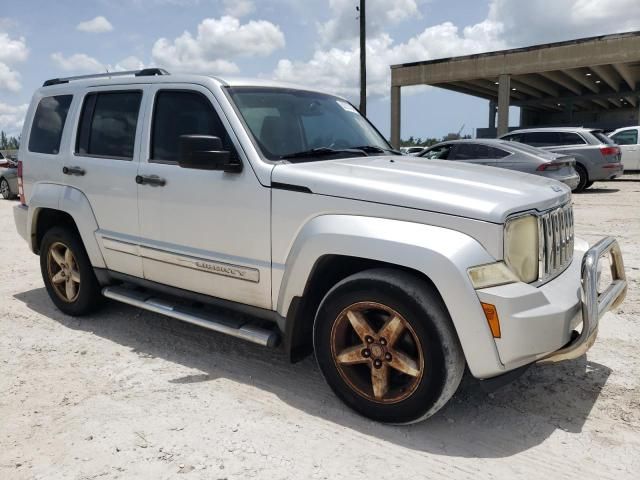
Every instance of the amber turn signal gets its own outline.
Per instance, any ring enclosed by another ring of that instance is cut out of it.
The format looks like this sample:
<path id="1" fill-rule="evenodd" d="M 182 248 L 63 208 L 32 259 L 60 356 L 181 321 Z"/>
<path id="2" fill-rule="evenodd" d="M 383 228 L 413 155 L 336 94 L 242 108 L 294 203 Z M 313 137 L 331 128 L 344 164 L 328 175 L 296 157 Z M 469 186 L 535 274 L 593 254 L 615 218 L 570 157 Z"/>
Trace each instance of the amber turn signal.
<path id="1" fill-rule="evenodd" d="M 499 319 L 496 307 L 494 305 L 486 303 L 481 303 L 482 307 L 492 334 L 494 338 L 501 338 L 501 334 L 500 325 Z"/>

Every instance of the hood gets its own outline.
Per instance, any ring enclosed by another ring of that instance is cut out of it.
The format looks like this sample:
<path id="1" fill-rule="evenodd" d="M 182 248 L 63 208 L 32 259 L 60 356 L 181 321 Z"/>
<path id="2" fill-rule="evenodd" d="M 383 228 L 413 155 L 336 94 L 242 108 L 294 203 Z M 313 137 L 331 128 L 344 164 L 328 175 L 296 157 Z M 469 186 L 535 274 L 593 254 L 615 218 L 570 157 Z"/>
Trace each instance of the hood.
<path id="1" fill-rule="evenodd" d="M 271 182 L 309 188 L 313 193 L 460 216 L 502 224 L 509 214 L 534 209 L 541 211 L 562 205 L 570 200 L 571 190 L 562 183 L 542 177 L 499 168 L 459 163 L 443 160 L 429 160 L 406 156 L 371 156 L 290 164 L 279 164 L 273 169 Z"/>

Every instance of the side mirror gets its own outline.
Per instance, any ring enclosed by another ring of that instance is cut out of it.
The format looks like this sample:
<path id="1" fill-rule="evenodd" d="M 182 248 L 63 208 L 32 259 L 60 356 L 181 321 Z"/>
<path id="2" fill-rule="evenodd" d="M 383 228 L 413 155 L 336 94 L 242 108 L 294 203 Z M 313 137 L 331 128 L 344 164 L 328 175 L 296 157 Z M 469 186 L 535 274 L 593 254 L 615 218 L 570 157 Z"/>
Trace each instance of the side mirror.
<path id="1" fill-rule="evenodd" d="M 218 137 L 205 135 L 180 135 L 180 157 L 178 163 L 180 167 L 185 168 L 205 170 L 218 170 L 232 173 L 236 173 L 242 171 L 242 164 L 239 162 L 231 162 L 231 152 L 223 150 L 222 140 Z"/>

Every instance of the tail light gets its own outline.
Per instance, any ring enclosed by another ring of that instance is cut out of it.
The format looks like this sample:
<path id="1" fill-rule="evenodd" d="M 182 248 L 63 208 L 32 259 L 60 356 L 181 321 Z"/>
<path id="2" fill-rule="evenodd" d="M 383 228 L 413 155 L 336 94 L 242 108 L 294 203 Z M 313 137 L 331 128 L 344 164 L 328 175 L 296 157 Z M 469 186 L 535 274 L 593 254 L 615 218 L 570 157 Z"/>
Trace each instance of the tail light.
<path id="1" fill-rule="evenodd" d="M 547 162 L 549 163 L 544 163 L 538 166 L 536 170 L 539 171 L 556 171 L 561 169 L 567 166 L 573 165 L 575 163 L 573 162 Z"/>
<path id="2" fill-rule="evenodd" d="M 603 156 L 616 155 L 620 153 L 620 148 L 618 147 L 606 146 L 608 147 L 601 147 L 600 149 L 601 153 Z"/>
<path id="3" fill-rule="evenodd" d="M 18 191 L 20 202 L 22 205 L 26 205 L 25 197 L 24 193 L 23 174 L 23 163 L 22 161 L 18 161 L 17 170 L 17 177 Z"/>

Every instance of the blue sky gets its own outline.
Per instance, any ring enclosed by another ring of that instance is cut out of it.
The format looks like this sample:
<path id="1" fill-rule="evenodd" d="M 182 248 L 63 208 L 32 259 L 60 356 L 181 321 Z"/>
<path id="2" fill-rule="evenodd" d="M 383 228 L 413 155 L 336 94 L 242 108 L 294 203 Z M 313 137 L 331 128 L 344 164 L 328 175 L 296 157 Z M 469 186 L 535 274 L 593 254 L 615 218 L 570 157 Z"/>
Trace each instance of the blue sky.
<path id="1" fill-rule="evenodd" d="M 357 0 L 74 0 L 9 2 L 0 1 L 0 129 L 17 134 L 32 92 L 48 78 L 143 66 L 162 66 L 173 72 L 179 71 L 229 76 L 245 76 L 273 78 L 314 86 L 346 96 L 356 102 L 358 89 Z M 389 128 L 389 64 L 451 56 L 608 33 L 640 29 L 640 0 L 367 0 L 368 16 L 369 117 L 386 134 Z M 487 126 L 488 106 L 486 101 L 433 88 L 416 88 L 403 91 L 403 136 L 440 137 L 464 126 L 464 133 L 473 134 L 474 128 Z"/>

